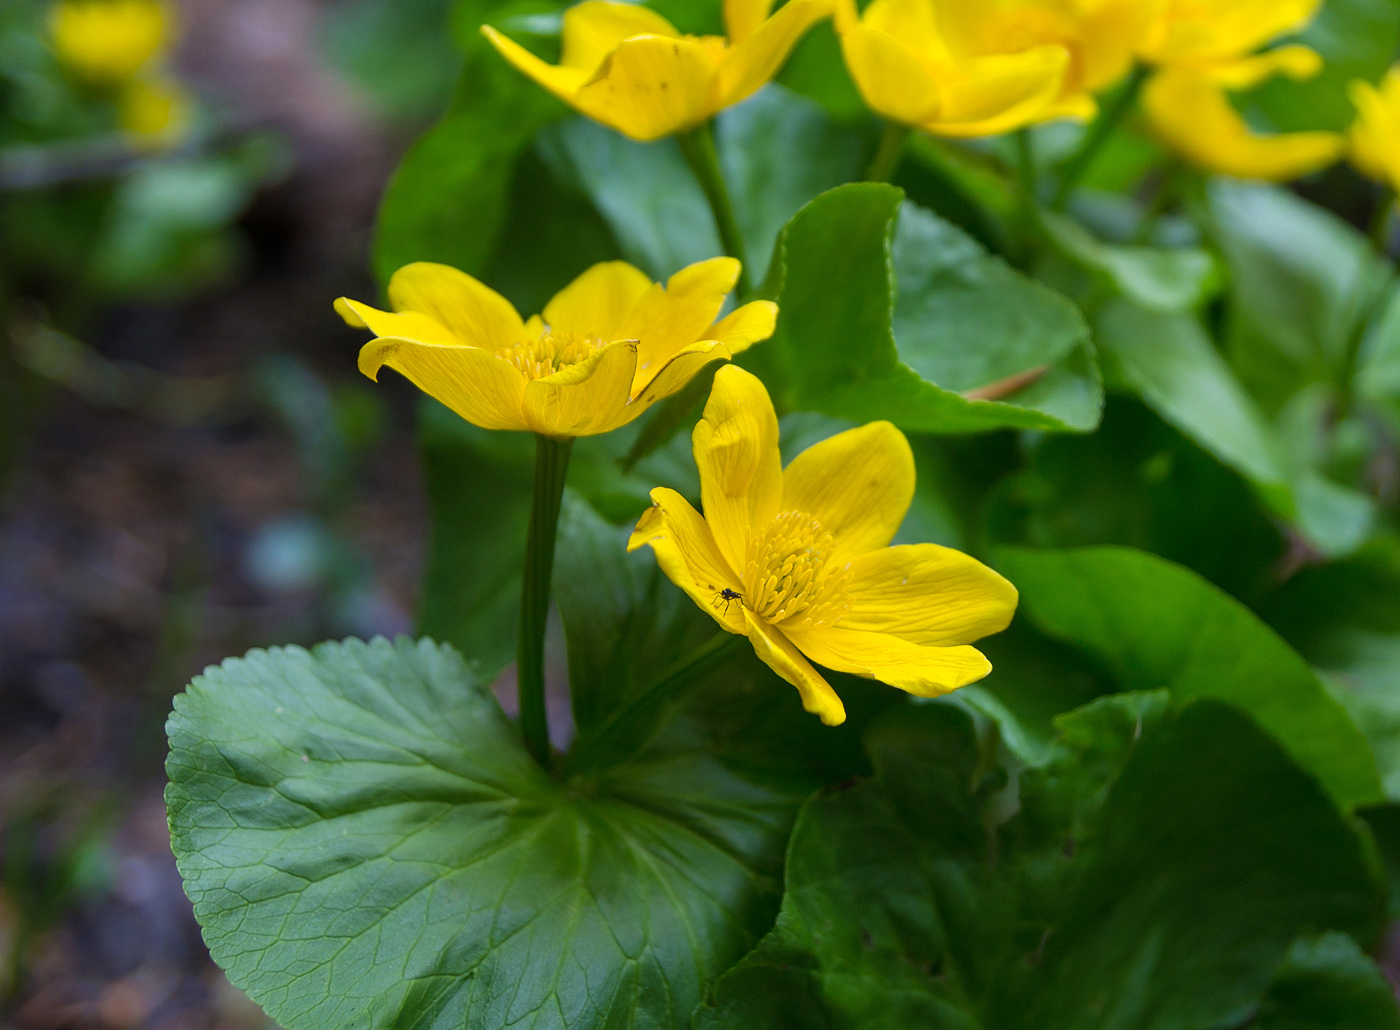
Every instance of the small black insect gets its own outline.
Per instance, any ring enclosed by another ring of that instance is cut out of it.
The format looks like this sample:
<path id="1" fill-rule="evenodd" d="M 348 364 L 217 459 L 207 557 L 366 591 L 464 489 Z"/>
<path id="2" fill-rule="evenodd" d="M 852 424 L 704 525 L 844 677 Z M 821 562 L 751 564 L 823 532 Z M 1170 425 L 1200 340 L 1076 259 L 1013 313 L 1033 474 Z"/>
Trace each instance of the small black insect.
<path id="1" fill-rule="evenodd" d="M 723 600 L 725 613 L 727 615 L 729 606 L 732 602 L 736 601 L 743 602 L 743 595 L 729 588 L 725 588 L 716 594 L 716 601 Z"/>

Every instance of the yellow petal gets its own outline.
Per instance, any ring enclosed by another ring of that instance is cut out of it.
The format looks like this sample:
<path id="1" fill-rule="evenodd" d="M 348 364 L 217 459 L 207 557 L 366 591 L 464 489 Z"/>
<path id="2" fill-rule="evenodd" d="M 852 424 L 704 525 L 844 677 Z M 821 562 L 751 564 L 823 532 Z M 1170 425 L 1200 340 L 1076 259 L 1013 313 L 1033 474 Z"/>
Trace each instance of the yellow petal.
<path id="1" fill-rule="evenodd" d="M 642 36 L 625 40 L 609 55 L 589 82 L 577 90 L 572 101 L 580 111 L 632 138 L 644 142 L 690 129 L 706 121 L 717 109 L 717 63 L 712 51 L 697 39 Z"/>
<path id="2" fill-rule="evenodd" d="M 352 328 L 368 328 L 377 336 L 411 341 L 431 346 L 457 347 L 466 345 L 447 329 L 435 320 L 419 312 L 393 313 L 385 312 L 347 298 L 339 298 L 335 303 L 335 310 Z"/>
<path id="3" fill-rule="evenodd" d="M 739 275 L 740 263 L 733 258 L 719 257 L 695 263 L 675 273 L 664 287 L 655 285 L 640 299 L 621 332 L 621 337 L 639 340 L 638 367 L 642 376 L 652 376 L 683 349 L 700 340 L 710 338 L 708 332 Z"/>
<path id="4" fill-rule="evenodd" d="M 1143 46 L 1143 56 L 1152 62 L 1166 66 L 1196 65 L 1201 66 L 1249 52 L 1277 37 L 1302 28 L 1312 19 L 1321 4 L 1321 0 L 1208 0 L 1166 0 L 1155 27 Z"/>
<path id="5" fill-rule="evenodd" d="M 165 49 L 171 34 L 168 7 L 153 0 L 64 0 L 50 8 L 50 29 L 54 51 L 59 60 L 78 75 L 94 83 L 113 86 L 133 79 Z"/>
<path id="6" fill-rule="evenodd" d="M 805 710 L 820 717 L 825 726 L 841 725 L 846 719 L 845 709 L 839 697 L 823 677 L 812 666 L 782 631 L 763 622 L 744 608 L 749 637 L 759 658 L 781 677 L 798 689 Z"/>
<path id="7" fill-rule="evenodd" d="M 734 600 L 725 601 L 721 593 L 726 590 L 742 593 L 742 585 L 719 551 L 709 526 L 682 495 L 670 489 L 657 488 L 650 491 L 654 506 L 643 514 L 627 544 L 629 553 L 643 546 L 651 546 L 659 565 L 668 578 L 729 632 L 739 634 L 746 633 L 742 602 Z"/>
<path id="8" fill-rule="evenodd" d="M 1079 28 L 1078 46 L 1074 48 L 1079 88 L 1092 93 L 1106 89 L 1125 77 L 1131 69 L 1136 51 L 1143 45 L 1159 13 L 1160 4 L 1151 0 L 1107 0 L 1085 13 Z"/>
<path id="9" fill-rule="evenodd" d="M 573 67 L 551 65 L 489 25 L 481 25 L 481 31 L 503 57 L 520 71 L 560 99 L 579 110 L 583 110 L 577 102 L 576 96 L 579 90 L 590 78 L 592 71 Z"/>
<path id="10" fill-rule="evenodd" d="M 723 14 L 727 37 L 732 44 L 737 44 L 748 38 L 760 26 L 767 20 L 772 4 L 772 0 L 723 0 Z"/>
<path id="11" fill-rule="evenodd" d="M 816 22 L 831 12 L 830 3 L 817 0 L 789 0 L 786 4 L 754 31 L 741 40 L 734 40 L 719 67 L 719 107 L 726 107 L 741 101 L 769 81 L 781 67 L 802 35 Z"/>
<path id="12" fill-rule="evenodd" d="M 678 36 L 676 29 L 661 15 L 639 3 L 626 3 L 613 0 L 586 0 L 566 10 L 563 16 L 561 66 L 579 69 L 591 75 L 614 49 L 626 39 L 639 35 Z"/>
<path id="13" fill-rule="evenodd" d="M 756 301 L 741 306 L 706 331 L 705 336 L 723 345 L 733 354 L 741 353 L 754 343 L 770 338 L 775 330 L 778 313 L 777 305 L 769 301 Z"/>
<path id="14" fill-rule="evenodd" d="M 703 510 L 720 549 L 732 569 L 741 570 L 746 567 L 748 547 L 756 527 L 766 526 L 778 512 L 783 486 L 776 415 L 766 389 L 756 377 L 732 364 L 718 370 L 703 416 L 693 432 L 694 455 L 700 474 Z"/>
<path id="15" fill-rule="evenodd" d="M 1327 166 L 1339 158 L 1346 144 L 1340 135 L 1324 132 L 1302 132 L 1266 136 L 1254 134 L 1230 104 L 1224 92 L 1205 77 L 1188 71 L 1168 71 L 1155 75 L 1144 92 L 1144 107 L 1155 131 L 1163 141 L 1189 161 L 1209 171 L 1238 177 L 1285 181 Z"/>
<path id="16" fill-rule="evenodd" d="M 587 360 L 565 368 L 547 377 L 531 381 L 525 386 L 522 406 L 526 422 L 532 431 L 556 438 L 596 435 L 613 430 L 637 417 L 644 408 L 628 405 L 630 386 L 635 372 L 636 346 L 632 341 L 617 341 L 600 348 Z"/>
<path id="17" fill-rule="evenodd" d="M 1204 72 L 1212 82 L 1229 90 L 1249 89 L 1278 74 L 1300 81 L 1314 77 L 1323 70 L 1323 58 L 1313 49 L 1300 45 L 1292 45 L 1212 66 Z"/>
<path id="18" fill-rule="evenodd" d="M 948 50 L 934 5 L 926 0 L 873 0 L 865 9 L 860 20 L 866 28 L 880 32 L 901 42 L 911 50 L 934 64 L 948 64 L 954 59 Z M 838 22 L 848 22 L 848 16 L 837 11 Z"/>
<path id="19" fill-rule="evenodd" d="M 921 122 L 920 127 L 931 133 L 948 136 L 968 137 L 1000 134 L 1020 128 L 1044 118 L 1048 109 L 1060 98 L 1070 63 L 1070 52 L 1062 46 L 1052 45 L 1032 48 L 1016 54 L 987 56 L 962 61 L 940 75 L 941 108 L 935 119 Z"/>
<path id="20" fill-rule="evenodd" d="M 512 364 L 481 348 L 462 346 L 450 347 L 423 345 L 408 340 L 378 339 L 365 346 L 360 352 L 359 369 L 374 380 L 380 368 L 386 366 L 402 374 L 421 390 L 438 400 L 468 421 L 487 429 L 504 430 L 523 430 L 528 428 L 520 408 L 526 379 Z"/>
<path id="21" fill-rule="evenodd" d="M 1400 66 L 1388 71 L 1379 90 L 1361 79 L 1349 84 L 1349 94 L 1358 111 L 1358 117 L 1350 132 L 1351 161 L 1361 171 L 1372 178 L 1395 187 L 1400 181 Z"/>
<path id="22" fill-rule="evenodd" d="M 941 111 L 941 96 L 939 85 L 925 61 L 900 40 L 883 32 L 860 25 L 842 34 L 841 43 L 845 63 L 867 106 L 886 119 L 908 125 L 921 125 L 935 120 Z"/>
<path id="23" fill-rule="evenodd" d="M 889 422 L 875 422 L 834 436 L 805 450 L 783 472 L 781 510 L 799 510 L 814 516 L 835 539 L 836 546 L 831 561 L 838 565 L 866 552 L 888 545 L 903 521 L 914 495 L 915 469 L 912 452 L 904 435 Z"/>
<path id="24" fill-rule="evenodd" d="M 647 275 L 626 262 L 614 261 L 595 264 L 557 294 L 546 306 L 543 313 L 544 320 L 554 331 L 595 337 L 607 342 L 627 338 L 626 322 L 639 301 L 653 284 Z"/>
<path id="25" fill-rule="evenodd" d="M 389 283 L 388 294 L 392 307 L 399 313 L 414 312 L 426 315 L 447 328 L 460 342 L 494 351 L 521 341 L 524 327 L 521 318 L 509 301 L 471 276 L 445 265 L 422 262 L 408 265 L 396 272 Z"/>
<path id="26" fill-rule="evenodd" d="M 880 548 L 856 557 L 850 565 L 849 610 L 840 619 L 840 628 L 889 634 L 927 647 L 965 644 L 1004 630 L 1013 617 L 1019 596 L 1014 586 L 993 570 L 962 552 L 932 544 Z"/>
<path id="27" fill-rule="evenodd" d="M 726 347 L 714 341 L 703 341 L 690 345 L 663 365 L 659 371 L 644 372 L 639 365 L 632 389 L 633 402 L 645 408 L 680 391 L 706 366 L 717 361 L 729 360 L 733 355 Z"/>
<path id="28" fill-rule="evenodd" d="M 991 665 L 981 653 L 971 646 L 937 647 L 918 645 L 890 635 L 836 627 L 788 633 L 791 642 L 813 661 L 828 668 L 877 680 L 921 697 L 937 697 L 984 678 L 991 672 Z"/>

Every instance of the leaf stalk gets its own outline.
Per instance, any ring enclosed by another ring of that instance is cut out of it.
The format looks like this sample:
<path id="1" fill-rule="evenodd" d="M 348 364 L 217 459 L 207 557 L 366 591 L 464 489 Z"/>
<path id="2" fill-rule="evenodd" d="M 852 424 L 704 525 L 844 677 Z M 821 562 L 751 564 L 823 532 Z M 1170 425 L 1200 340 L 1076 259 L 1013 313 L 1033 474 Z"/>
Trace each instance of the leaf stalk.
<path id="1" fill-rule="evenodd" d="M 749 298 L 750 290 L 743 240 L 719 163 L 711 121 L 677 137 L 682 152 L 707 200 L 714 218 L 722 246 L 726 254 L 740 261 L 741 267 L 736 289 L 741 302 Z"/>

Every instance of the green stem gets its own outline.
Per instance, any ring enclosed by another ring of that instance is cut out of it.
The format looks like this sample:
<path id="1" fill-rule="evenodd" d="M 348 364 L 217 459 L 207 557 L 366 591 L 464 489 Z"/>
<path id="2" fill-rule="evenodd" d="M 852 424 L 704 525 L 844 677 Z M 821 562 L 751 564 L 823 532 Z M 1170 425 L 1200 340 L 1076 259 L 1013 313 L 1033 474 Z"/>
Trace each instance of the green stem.
<path id="1" fill-rule="evenodd" d="M 1081 146 L 1067 164 L 1052 204 L 1053 210 L 1064 210 L 1074 190 L 1090 169 L 1104 147 L 1128 112 L 1133 108 L 1151 71 L 1146 65 L 1138 65 L 1134 69 L 1120 93 L 1093 123 Z"/>
<path id="2" fill-rule="evenodd" d="M 528 750 L 547 771 L 552 763 L 545 698 L 544 647 L 558 521 L 572 444 L 572 439 L 557 439 L 537 434 L 534 491 L 522 583 L 517 670 L 517 681 L 521 728 Z"/>
<path id="3" fill-rule="evenodd" d="M 1158 187 L 1130 241 L 1134 245 L 1150 245 L 1161 220 L 1173 206 L 1177 199 L 1180 176 L 1184 173 L 1184 166 L 1179 160 L 1171 157 L 1161 169 Z"/>
<path id="4" fill-rule="evenodd" d="M 1376 248 L 1385 256 L 1389 257 L 1391 237 L 1390 233 L 1392 216 L 1397 198 L 1396 190 L 1386 187 L 1371 220 L 1369 235 Z"/>
<path id="5" fill-rule="evenodd" d="M 865 180 L 872 182 L 890 182 L 899 166 L 911 131 L 908 126 L 892 122 L 887 122 L 875 154 L 865 174 Z"/>
<path id="6" fill-rule="evenodd" d="M 709 203 L 725 253 L 741 261 L 741 269 L 736 287 L 740 301 L 748 299 L 749 287 L 743 241 L 719 164 L 711 123 L 707 122 L 696 128 L 677 137 L 681 149 Z"/>
<path id="7" fill-rule="evenodd" d="M 1034 142 L 1029 128 L 1022 128 L 1014 134 L 1016 153 L 1016 163 L 1015 167 L 1017 182 L 1028 208 L 1033 210 L 1038 200 L 1036 166 L 1034 150 Z"/>

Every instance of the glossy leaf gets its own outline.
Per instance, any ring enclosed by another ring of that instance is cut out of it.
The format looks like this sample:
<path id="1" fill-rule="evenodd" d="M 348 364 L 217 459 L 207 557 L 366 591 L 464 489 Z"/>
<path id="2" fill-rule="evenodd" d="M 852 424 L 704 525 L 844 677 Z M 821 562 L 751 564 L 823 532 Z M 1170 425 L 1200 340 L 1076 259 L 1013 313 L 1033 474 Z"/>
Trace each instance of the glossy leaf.
<path id="1" fill-rule="evenodd" d="M 775 930 L 720 982 L 693 1022 L 697 1030 L 761 1027 L 1097 1028 L 1201 1030 L 1244 1023 L 1258 1005 L 1300 930 L 1323 927 L 1371 939 L 1379 924 L 1384 900 L 1360 840 L 1309 777 L 1245 717 L 1216 701 L 1197 701 L 1173 712 L 1161 694 L 1118 696 L 1065 717 L 1050 762 L 1020 775 L 1019 810 L 1007 819 L 997 777 L 989 776 L 968 717 L 944 705 L 921 707 L 878 725 L 868 738 L 877 777 L 850 790 L 820 795 L 805 806 L 789 850 L 783 906 Z"/>
<path id="2" fill-rule="evenodd" d="M 1021 590 L 1021 611 L 1042 631 L 1089 654 L 1123 690 L 1169 688 L 1177 698 L 1215 698 L 1240 707 L 1277 738 L 1295 759 L 1321 782 L 1341 806 L 1375 803 L 1384 797 L 1374 758 L 1356 724 L 1329 694 L 1307 663 L 1249 610 L 1187 570 L 1153 556 L 1125 548 L 1103 547 L 1054 552 L 1006 549 L 998 553 L 998 566 Z"/>
<path id="3" fill-rule="evenodd" d="M 784 230 L 766 289 L 782 310 L 777 335 L 745 360 L 761 373 L 781 405 L 862 421 L 887 418 L 908 431 L 967 433 L 1007 427 L 1083 432 L 1097 425 L 1102 399 L 1097 369 L 1081 318 L 1067 299 L 1019 275 L 956 228 L 911 205 L 902 208 L 899 190 L 879 184 L 856 184 L 830 191 L 805 207 Z M 1009 400 L 973 399 L 959 391 L 1006 390 Z"/>
<path id="4" fill-rule="evenodd" d="M 772 926 L 785 841 L 799 803 L 818 784 L 862 770 L 857 743 L 867 713 L 900 700 L 888 688 L 844 687 L 853 706 L 851 723 L 833 732 L 802 711 L 798 695 L 668 583 L 647 553 L 626 554 L 620 532 L 576 505 L 567 516 L 560 565 L 568 586 L 557 595 L 569 638 L 574 688 L 581 700 L 579 735 L 556 780 L 535 765 L 477 669 L 448 647 L 404 639 L 260 651 L 210 670 L 177 699 L 170 724 L 169 805 L 177 860 L 216 961 L 286 1030 L 364 1027 L 532 1026 L 577 1029 L 682 1025 L 706 986 Z M 706 651 L 687 665 L 671 648 L 698 641 Z"/>

